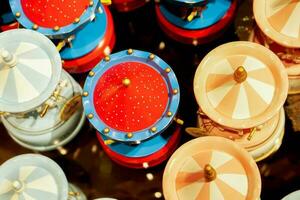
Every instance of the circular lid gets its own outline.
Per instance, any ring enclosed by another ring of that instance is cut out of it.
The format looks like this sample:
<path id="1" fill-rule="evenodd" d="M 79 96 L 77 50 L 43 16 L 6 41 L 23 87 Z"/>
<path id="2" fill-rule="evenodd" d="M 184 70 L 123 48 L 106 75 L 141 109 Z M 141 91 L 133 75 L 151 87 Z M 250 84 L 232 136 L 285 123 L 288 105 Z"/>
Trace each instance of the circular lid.
<path id="1" fill-rule="evenodd" d="M 129 49 L 128 51 L 122 51 L 107 57 L 96 66 L 89 74 L 84 86 L 83 104 L 87 115 L 90 121 L 98 131 L 115 140 L 120 141 L 135 142 L 144 140 L 153 136 L 158 133 L 162 132 L 172 121 L 177 111 L 180 97 L 179 92 L 179 86 L 175 74 L 165 62 L 153 54 L 141 51 Z"/>
<path id="2" fill-rule="evenodd" d="M 201 13 L 201 15 L 202 16 L 193 18 L 191 21 L 178 17 L 175 12 L 174 14 L 167 9 L 163 4 L 160 5 L 160 9 L 165 18 L 169 21 L 177 26 L 181 27 L 181 28 L 193 30 L 198 29 L 202 29 L 210 26 L 221 20 L 228 11 L 232 4 L 230 0 L 226 0 L 224 1 L 208 1 L 205 5 L 205 7 Z"/>
<path id="3" fill-rule="evenodd" d="M 295 200 L 300 199 L 300 190 L 296 190 L 298 191 L 295 191 L 289 194 L 283 198 L 281 199 L 284 200 Z"/>
<path id="4" fill-rule="evenodd" d="M 19 200 L 23 199 L 38 200 L 44 199 L 51 200 L 67 200 L 68 192 L 68 183 L 66 178 L 61 168 L 52 160 L 44 156 L 35 154 L 22 154 L 24 155 L 17 156 L 7 161 L 0 166 L 0 199 L 3 200 L 12 200 L 10 199 Z"/>
<path id="5" fill-rule="evenodd" d="M 27 111 L 41 105 L 45 100 L 49 98 L 59 82 L 61 71 L 61 59 L 53 43 L 48 38 L 37 32 L 24 29 L 16 29 L 14 30 L 6 31 L 0 34 L 0 74 L 1 78 L 0 85 L 0 110 L 2 111 L 15 113 Z"/>
<path id="6" fill-rule="evenodd" d="M 67 44 L 60 52 L 62 59 L 73 59 L 81 57 L 87 54 L 97 47 L 105 35 L 107 27 L 107 15 L 103 6 L 104 5 L 100 5 L 97 10 L 95 20 L 90 23 L 89 23 L 81 29 L 75 33 L 74 37 L 75 37 L 71 42 L 70 40 L 70 45 Z"/>
<path id="7" fill-rule="evenodd" d="M 186 143 L 176 150 L 169 160 L 165 169 L 163 177 L 163 190 L 166 200 L 187 199 L 199 199 L 203 200 L 216 199 L 238 199 L 242 200 L 251 199 L 259 199 L 261 188 L 261 181 L 259 171 L 255 162 L 249 154 L 243 149 L 233 142 L 227 139 L 220 137 L 210 136 L 208 137 L 201 137 Z"/>
<path id="8" fill-rule="evenodd" d="M 279 110 L 282 106 L 287 96 L 288 86 L 288 80 L 286 71 L 280 59 L 272 52 L 261 45 L 249 42 L 232 42 L 219 46 L 206 55 L 198 67 L 194 79 L 194 91 L 197 102 L 206 115 L 214 121 L 220 124 L 228 127 L 242 129 L 254 127 L 262 124 L 273 117 Z"/>
<path id="9" fill-rule="evenodd" d="M 300 48 L 300 19 L 299 21 L 300 15 L 300 2 L 297 0 L 274 1 L 270 0 L 254 0 L 253 8 L 256 21 L 262 31 L 270 38 L 276 42 L 282 45 L 289 47 Z"/>
<path id="10" fill-rule="evenodd" d="M 25 27 L 29 29 L 33 29 L 38 31 L 48 36 L 52 36 L 54 38 L 60 38 L 64 35 L 70 33 L 79 27 L 86 23 L 93 18 L 94 12 L 99 2 L 100 1 L 94 0 L 29 0 L 9 0 L 12 11 L 16 17 L 19 22 Z"/>

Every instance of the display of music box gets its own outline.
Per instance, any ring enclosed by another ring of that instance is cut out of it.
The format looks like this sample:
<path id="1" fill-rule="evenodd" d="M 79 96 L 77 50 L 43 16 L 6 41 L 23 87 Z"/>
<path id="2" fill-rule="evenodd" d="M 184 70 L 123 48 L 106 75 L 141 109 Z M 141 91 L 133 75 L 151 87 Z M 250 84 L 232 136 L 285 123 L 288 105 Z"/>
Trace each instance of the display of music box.
<path id="1" fill-rule="evenodd" d="M 287 97 L 288 85 L 288 80 L 286 71 L 280 59 L 271 51 L 261 45 L 249 42 L 232 42 L 219 46 L 206 55 L 199 65 L 194 78 L 194 91 L 196 99 L 200 108 L 198 112 L 198 128 L 188 128 L 187 131 L 193 135 L 213 135 L 222 136 L 233 140 L 248 150 L 257 161 L 262 160 L 278 149 L 281 143 L 284 132 L 285 117 L 284 112 L 282 107 Z"/>
<path id="2" fill-rule="evenodd" d="M 37 31 L 47 36 L 52 39 L 64 39 L 68 36 L 74 31 L 80 27 L 91 21 L 95 16 L 95 11 L 100 1 L 94 0 L 28 0 L 9 0 L 10 5 L 12 11 L 16 18 L 22 26 L 28 29 L 32 29 Z"/>
<path id="3" fill-rule="evenodd" d="M 71 140 L 79 131 L 83 124 L 85 117 L 82 106 L 81 99 L 81 94 L 82 90 L 80 86 L 72 77 L 62 70 L 60 57 L 58 52 L 52 42 L 40 33 L 31 30 L 21 29 L 6 31 L 0 34 L 0 44 L 1 48 L 0 53 L 0 74 L 1 78 L 0 87 L 0 104 L 1 118 L 3 123 L 11 137 L 18 143 L 27 148 L 40 151 L 51 150 L 62 146 Z"/>
<path id="4" fill-rule="evenodd" d="M 247 152 L 237 144 L 226 138 L 213 136 L 206 136 L 189 141 L 176 150 L 169 160 L 165 169 L 163 177 L 163 192 L 166 200 L 186 200 L 190 199 L 213 200 L 221 199 L 258 200 L 260 199 L 261 186 L 261 180 L 258 168 L 255 162 Z"/>
<path id="5" fill-rule="evenodd" d="M 257 24 L 259 28 L 254 29 L 249 39 L 250 41 L 258 43 L 263 45 L 273 51 L 281 60 L 285 66 L 288 74 L 289 80 L 289 94 L 300 93 L 300 28 L 299 30 L 300 22 L 300 1 L 293 1 L 289 0 L 285 1 L 258 0 L 254 0 L 253 5 L 253 10 L 255 19 Z"/>
<path id="6" fill-rule="evenodd" d="M 39 200 L 43 199 L 48 200 L 87 200 L 86 196 L 85 196 L 81 190 L 72 184 L 68 183 L 65 175 L 62 169 L 54 161 L 47 157 L 41 155 L 35 154 L 24 154 L 12 158 L 3 163 L 0 167 L 0 200 Z"/>
<path id="7" fill-rule="evenodd" d="M 237 0 L 224 0 L 216 1 L 194 0 L 190 1 L 180 0 L 161 0 L 156 6 L 156 13 L 158 22 L 163 31 L 170 37 L 177 41 L 185 43 L 190 44 L 196 45 L 209 42 L 222 34 L 226 28 L 232 21 L 237 7 Z"/>
<path id="8" fill-rule="evenodd" d="M 105 56 L 110 54 L 114 46 L 115 42 L 115 37 L 113 20 L 109 9 L 101 4 L 97 9 L 94 19 L 83 27 L 76 30 L 76 32 L 72 35 L 60 43 L 58 48 L 62 48 L 60 52 L 61 57 L 63 61 L 63 65 L 64 69 L 71 73 L 79 73 L 86 72 L 90 70 L 98 64 Z"/>
<path id="9" fill-rule="evenodd" d="M 148 2 L 151 0 L 112 0 L 112 4 L 115 9 L 120 12 L 127 12 L 132 11 L 139 8 L 143 6 Z"/>
<path id="10" fill-rule="evenodd" d="M 91 71 L 90 71 L 85 83 L 83 95 L 83 103 L 85 112 L 91 124 L 95 127 L 98 132 L 98 138 L 103 148 L 113 160 L 125 166 L 135 168 L 147 168 L 158 164 L 164 161 L 174 150 L 179 140 L 179 127 L 172 121 L 183 122 L 176 117 L 180 97 L 179 86 L 176 77 L 170 66 L 157 56 L 151 53 L 130 49 L 119 52 L 106 57 Z"/>

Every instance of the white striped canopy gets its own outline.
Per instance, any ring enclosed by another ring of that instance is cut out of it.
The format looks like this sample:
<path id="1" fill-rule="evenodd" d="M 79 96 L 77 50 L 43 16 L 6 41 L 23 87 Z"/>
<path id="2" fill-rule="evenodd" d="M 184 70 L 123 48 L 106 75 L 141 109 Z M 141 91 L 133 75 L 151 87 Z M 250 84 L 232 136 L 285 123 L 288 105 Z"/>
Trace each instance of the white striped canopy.
<path id="1" fill-rule="evenodd" d="M 48 98 L 54 90 L 60 78 L 61 66 L 61 62 L 60 57 L 53 43 L 47 38 L 41 34 L 33 31 L 20 29 L 22 30 L 13 30 L 0 33 L 0 51 L 5 50 L 15 57 L 16 61 L 15 65 L 11 66 L 6 63 L 0 58 L 0 110 L 8 112 L 23 112 L 34 108 L 40 105 Z"/>

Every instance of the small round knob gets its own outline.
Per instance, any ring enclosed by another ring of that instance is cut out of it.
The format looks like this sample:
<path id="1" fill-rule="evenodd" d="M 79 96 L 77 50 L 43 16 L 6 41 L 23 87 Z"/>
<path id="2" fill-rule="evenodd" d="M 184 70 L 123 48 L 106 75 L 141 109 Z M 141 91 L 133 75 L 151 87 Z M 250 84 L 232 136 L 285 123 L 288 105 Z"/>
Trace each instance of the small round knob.
<path id="1" fill-rule="evenodd" d="M 12 184 L 14 190 L 16 191 L 20 191 L 22 188 L 23 187 L 21 182 L 19 181 L 14 181 Z"/>
<path id="2" fill-rule="evenodd" d="M 240 66 L 235 70 L 234 75 L 234 79 L 237 83 L 241 83 L 245 81 L 247 78 L 247 72 L 243 66 Z"/>
<path id="3" fill-rule="evenodd" d="M 130 79 L 126 78 L 122 80 L 122 84 L 127 87 L 129 86 L 131 82 Z"/>
<path id="4" fill-rule="evenodd" d="M 211 181 L 215 180 L 216 176 L 216 172 L 214 168 L 209 164 L 206 164 L 204 168 L 204 174 L 206 181 L 210 182 Z"/>

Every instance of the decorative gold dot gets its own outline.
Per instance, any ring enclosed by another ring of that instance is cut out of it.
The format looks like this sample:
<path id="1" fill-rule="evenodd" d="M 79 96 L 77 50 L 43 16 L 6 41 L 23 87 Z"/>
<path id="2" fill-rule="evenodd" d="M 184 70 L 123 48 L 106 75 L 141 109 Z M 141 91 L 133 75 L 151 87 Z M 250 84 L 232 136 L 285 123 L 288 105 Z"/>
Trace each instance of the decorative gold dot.
<path id="1" fill-rule="evenodd" d="M 178 94 L 178 89 L 174 89 L 173 92 L 173 94 Z"/>
<path id="2" fill-rule="evenodd" d="M 168 111 L 167 114 L 168 117 L 171 117 L 173 115 L 172 112 Z"/>
<path id="3" fill-rule="evenodd" d="M 131 82 L 130 79 L 126 78 L 122 80 L 122 84 L 127 87 L 129 86 Z"/>
<path id="4" fill-rule="evenodd" d="M 37 30 L 39 28 L 37 24 L 34 24 L 32 27 L 33 30 Z"/>
<path id="5" fill-rule="evenodd" d="M 127 53 L 129 54 L 129 55 L 133 53 L 133 49 L 128 49 Z"/>
<path id="6" fill-rule="evenodd" d="M 127 133 L 126 137 L 127 135 L 127 138 L 132 138 L 133 136 L 133 134 L 131 133 Z"/>
<path id="7" fill-rule="evenodd" d="M 167 73 L 171 72 L 171 69 L 170 68 L 166 68 L 165 71 Z"/>
<path id="8" fill-rule="evenodd" d="M 59 31 L 60 29 L 60 27 L 58 26 L 56 26 L 52 29 L 55 31 Z"/>
<path id="9" fill-rule="evenodd" d="M 91 77 L 93 77 L 95 74 L 95 72 L 91 71 L 90 71 L 88 75 Z"/>
<path id="10" fill-rule="evenodd" d="M 106 128 L 102 131 L 106 134 L 110 132 L 110 129 L 108 128 Z"/>
<path id="11" fill-rule="evenodd" d="M 153 133 L 157 131 L 157 128 L 156 127 L 152 127 L 151 129 L 151 133 L 152 131 Z"/>
<path id="12" fill-rule="evenodd" d="M 89 5 L 91 8 L 94 4 L 94 2 L 92 1 L 91 2 L 90 0 Z"/>
<path id="13" fill-rule="evenodd" d="M 20 12 L 16 12 L 15 16 L 18 18 L 22 15 L 21 14 Z"/>
<path id="14" fill-rule="evenodd" d="M 110 58 L 109 56 L 105 56 L 104 60 L 107 62 L 111 59 Z"/>
<path id="15" fill-rule="evenodd" d="M 63 60 L 61 60 L 61 62 L 63 65 L 65 61 Z"/>
<path id="16" fill-rule="evenodd" d="M 84 93 L 83 91 L 83 96 L 86 97 L 90 94 L 86 91 Z"/>
<path id="17" fill-rule="evenodd" d="M 80 19 L 81 18 L 75 18 L 74 23 L 79 23 Z"/>
<path id="18" fill-rule="evenodd" d="M 149 59 L 153 60 L 155 57 L 155 55 L 151 53 L 149 56 Z"/>
<path id="19" fill-rule="evenodd" d="M 90 114 L 89 113 L 87 117 L 90 119 L 91 119 L 95 116 L 91 113 Z"/>

